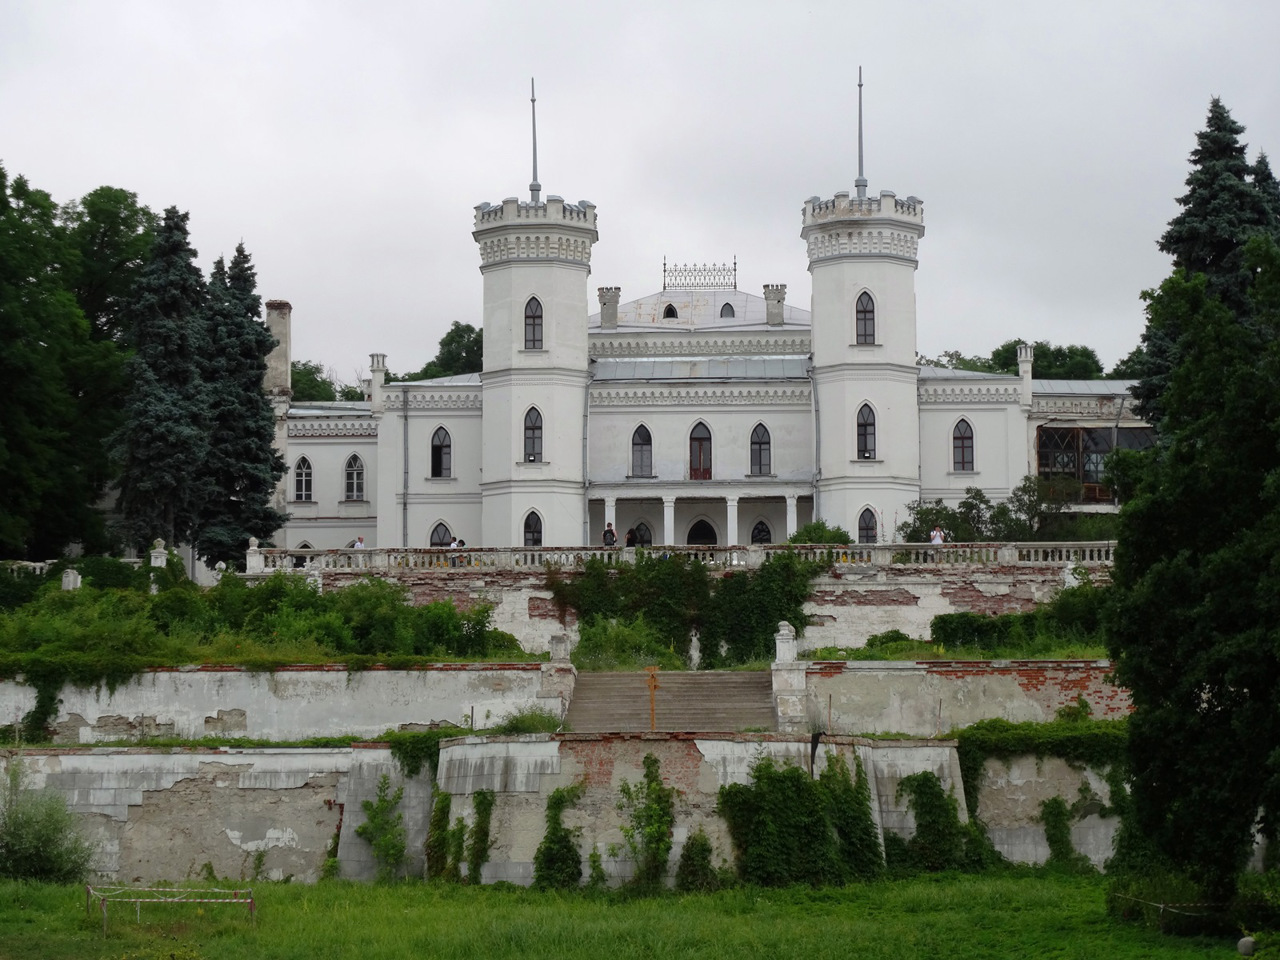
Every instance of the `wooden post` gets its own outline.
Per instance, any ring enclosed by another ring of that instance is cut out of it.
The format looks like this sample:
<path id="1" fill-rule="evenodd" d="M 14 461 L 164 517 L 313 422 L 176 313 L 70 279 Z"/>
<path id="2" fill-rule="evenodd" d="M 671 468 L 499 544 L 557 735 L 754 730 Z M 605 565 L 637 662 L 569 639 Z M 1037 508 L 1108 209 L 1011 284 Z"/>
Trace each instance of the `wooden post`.
<path id="1" fill-rule="evenodd" d="M 648 677 L 646 682 L 649 690 L 650 708 L 650 731 L 656 731 L 656 692 L 660 687 L 657 675 L 659 667 L 655 665 L 645 668 Z"/>

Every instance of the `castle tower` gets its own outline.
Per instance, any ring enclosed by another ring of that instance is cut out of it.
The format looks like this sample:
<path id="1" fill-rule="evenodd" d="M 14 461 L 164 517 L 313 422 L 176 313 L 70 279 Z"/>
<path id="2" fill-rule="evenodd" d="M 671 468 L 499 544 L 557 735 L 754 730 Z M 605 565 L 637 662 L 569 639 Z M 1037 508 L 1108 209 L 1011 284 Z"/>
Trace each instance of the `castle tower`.
<path id="1" fill-rule="evenodd" d="M 550 547 L 583 544 L 585 537 L 584 417 L 588 379 L 588 283 L 592 245 L 597 239 L 595 206 L 589 202 L 569 203 L 551 194 L 543 201 L 537 177 L 535 120 L 533 178 L 527 203 L 511 196 L 498 205 L 484 203 L 475 207 L 474 237 L 480 249 L 483 284 L 483 450 L 481 492 L 484 546 L 519 546 L 533 541 Z"/>
<path id="2" fill-rule="evenodd" d="M 896 524 L 906 519 L 906 505 L 919 497 L 919 427 L 916 352 L 915 276 L 918 240 L 924 235 L 923 203 L 913 196 L 900 201 L 891 190 L 868 198 L 863 170 L 861 80 L 859 76 L 859 165 L 855 196 L 843 191 L 826 201 L 814 196 L 804 203 L 802 234 L 807 246 L 812 284 L 812 358 L 817 420 L 815 424 L 817 477 L 815 515 L 844 528 L 858 539 L 894 540 Z"/>

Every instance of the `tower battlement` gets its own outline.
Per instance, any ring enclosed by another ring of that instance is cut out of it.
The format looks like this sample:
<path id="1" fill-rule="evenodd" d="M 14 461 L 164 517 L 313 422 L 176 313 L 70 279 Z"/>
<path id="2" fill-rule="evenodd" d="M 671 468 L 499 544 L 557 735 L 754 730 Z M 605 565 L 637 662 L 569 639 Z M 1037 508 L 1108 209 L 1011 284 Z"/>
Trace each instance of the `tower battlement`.
<path id="1" fill-rule="evenodd" d="M 802 210 L 802 237 L 807 243 L 810 264 L 837 257 L 891 257 L 916 262 L 918 241 L 924 234 L 923 202 L 914 196 L 900 201 L 892 191 L 882 191 L 878 197 L 856 197 L 847 192 L 837 192 L 832 199 L 823 200 L 815 196 L 806 200 Z"/>
<path id="2" fill-rule="evenodd" d="M 545 201 L 522 201 L 514 197 L 505 198 L 499 205 L 483 203 L 475 207 L 475 226 L 473 237 L 479 245 L 483 270 L 494 264 L 513 261 L 553 260 L 578 264 L 589 268 L 592 245 L 598 240 L 595 205 L 587 200 L 568 204 L 560 197 L 551 195 Z"/>

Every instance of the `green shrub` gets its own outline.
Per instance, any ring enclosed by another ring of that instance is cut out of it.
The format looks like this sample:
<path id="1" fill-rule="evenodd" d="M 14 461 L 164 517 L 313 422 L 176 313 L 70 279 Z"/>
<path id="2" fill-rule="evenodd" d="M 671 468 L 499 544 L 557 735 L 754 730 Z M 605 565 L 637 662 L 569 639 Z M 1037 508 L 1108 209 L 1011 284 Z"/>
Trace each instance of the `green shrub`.
<path id="1" fill-rule="evenodd" d="M 27 787 L 23 760 L 19 757 L 11 757 L 0 785 L 0 878 L 64 884 L 78 883 L 85 879 L 94 849 L 79 831 L 77 818 L 68 810 L 64 797 L 52 791 L 37 791 Z"/>
<path id="2" fill-rule="evenodd" d="M 139 565 L 129 564 L 115 558 L 100 556 L 86 556 L 75 561 L 74 566 L 83 578 L 83 585 L 101 590 L 110 589 L 123 589 L 141 591 L 147 590 L 149 583 L 148 569 Z"/>
<path id="3" fill-rule="evenodd" d="M 700 826 L 685 842 L 678 862 L 675 879 L 676 889 L 682 892 L 713 892 L 720 888 L 720 878 L 712 863 L 713 844 Z"/>
<path id="4" fill-rule="evenodd" d="M 403 796 L 403 786 L 397 788 L 393 794 L 390 790 L 390 776 L 382 773 L 377 784 L 375 799 L 361 802 L 367 820 L 355 828 L 356 835 L 370 844 L 377 864 L 377 878 L 379 882 L 390 882 L 399 878 L 406 856 L 406 833 L 403 823 L 403 814 L 397 810 Z"/>
<path id="5" fill-rule="evenodd" d="M 851 776 L 847 763 L 840 754 L 828 750 L 825 768 L 819 778 L 825 801 L 827 817 L 835 833 L 843 880 L 871 880 L 883 874 L 883 855 L 879 833 L 872 814 L 869 782 L 860 757 L 855 755 L 856 779 Z"/>
<path id="6" fill-rule="evenodd" d="M 577 831 L 564 827 L 563 814 L 566 809 L 576 804 L 584 789 L 580 782 L 572 785 L 556 788 L 548 797 L 546 807 L 546 832 L 534 855 L 534 887 L 540 889 L 568 889 L 577 887 L 581 883 L 582 873 L 581 855 L 576 841 Z"/>
<path id="7" fill-rule="evenodd" d="M 579 626 L 579 641 L 572 652 L 571 659 L 576 669 L 588 671 L 636 670 L 653 664 L 665 670 L 680 670 L 685 668 L 685 663 L 646 621 L 642 613 L 629 620 L 606 620 L 597 616 Z"/>
<path id="8" fill-rule="evenodd" d="M 529 707 L 515 711 L 488 729 L 488 733 L 499 735 L 513 735 L 539 733 L 554 733 L 562 730 L 564 724 L 557 714 L 547 709 L 539 707 Z"/>
<path id="9" fill-rule="evenodd" d="M 824 544 L 847 545 L 857 541 L 847 531 L 838 526 L 828 526 L 824 520 L 816 520 L 802 526 L 788 539 L 788 543 L 795 544 Z"/>
<path id="10" fill-rule="evenodd" d="M 905 796 L 916 823 L 915 833 L 900 847 L 894 844 L 893 853 L 896 860 L 889 865 L 902 872 L 960 870 L 966 867 L 966 832 L 958 817 L 958 802 L 954 794 L 944 792 L 939 778 L 930 771 L 923 771 L 900 779 L 897 791 L 898 801 Z M 886 854 L 890 853 L 887 842 Z"/>
<path id="11" fill-rule="evenodd" d="M 661 778 L 659 759 L 652 753 L 647 753 L 643 759 L 643 779 L 635 784 L 623 780 L 620 786 L 620 798 L 617 807 L 626 816 L 621 831 L 635 867 L 633 883 L 643 889 L 657 888 L 666 878 L 672 841 L 675 789 L 664 785 Z"/>
<path id="12" fill-rule="evenodd" d="M 882 648 L 894 644 L 915 644 L 920 642 L 899 629 L 892 629 L 887 631 L 870 636 L 866 642 L 866 647 L 870 649 Z"/>

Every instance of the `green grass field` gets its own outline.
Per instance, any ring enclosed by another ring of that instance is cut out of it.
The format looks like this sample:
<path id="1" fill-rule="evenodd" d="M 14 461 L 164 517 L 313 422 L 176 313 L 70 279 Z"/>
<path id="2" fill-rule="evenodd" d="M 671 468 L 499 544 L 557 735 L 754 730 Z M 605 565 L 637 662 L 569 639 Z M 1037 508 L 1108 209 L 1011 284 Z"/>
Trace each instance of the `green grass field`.
<path id="1" fill-rule="evenodd" d="M 399 958 L 626 960 L 633 958 L 858 958 L 862 960 L 1009 958 L 1133 959 L 1236 957 L 1234 939 L 1180 939 L 1112 921 L 1104 912 L 1104 880 L 1021 872 L 999 877 L 942 876 L 836 889 L 737 889 L 712 895 L 628 899 L 620 896 L 561 895 L 510 888 L 470 888 L 412 883 L 383 888 L 335 881 L 314 886 L 262 884 L 254 889 L 260 907 L 255 927 L 242 909 L 188 905 L 144 905 L 140 925 L 131 906 L 115 905 L 104 941 L 99 915 L 86 919 L 83 888 L 0 883 L 0 960 L 258 960 L 282 960 L 355 957 L 364 960 Z"/>

